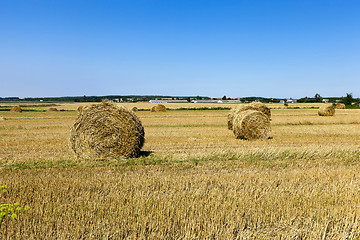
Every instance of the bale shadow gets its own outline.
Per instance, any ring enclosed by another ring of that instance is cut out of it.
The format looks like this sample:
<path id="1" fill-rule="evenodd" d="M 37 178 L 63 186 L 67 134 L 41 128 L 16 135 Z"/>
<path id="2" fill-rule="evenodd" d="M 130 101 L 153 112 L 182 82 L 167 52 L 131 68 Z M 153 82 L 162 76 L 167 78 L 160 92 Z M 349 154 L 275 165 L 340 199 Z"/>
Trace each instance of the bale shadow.
<path id="1" fill-rule="evenodd" d="M 140 151 L 138 158 L 139 157 L 146 157 L 150 156 L 153 152 L 154 151 Z"/>

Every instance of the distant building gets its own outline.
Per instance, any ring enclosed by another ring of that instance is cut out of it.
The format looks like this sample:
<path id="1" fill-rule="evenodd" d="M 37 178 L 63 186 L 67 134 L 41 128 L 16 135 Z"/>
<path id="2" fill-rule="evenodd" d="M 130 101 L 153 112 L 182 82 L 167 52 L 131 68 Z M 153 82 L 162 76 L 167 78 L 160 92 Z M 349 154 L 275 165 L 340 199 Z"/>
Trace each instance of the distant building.
<path id="1" fill-rule="evenodd" d="M 284 100 L 280 100 L 280 103 L 284 104 L 286 102 Z"/>
<path id="2" fill-rule="evenodd" d="M 150 100 L 149 103 L 168 103 L 164 100 Z"/>
<path id="3" fill-rule="evenodd" d="M 171 100 L 150 100 L 149 103 L 188 103 L 188 101 L 186 100 L 173 100 L 169 99 Z"/>
<path id="4" fill-rule="evenodd" d="M 190 102 L 195 103 L 218 103 L 219 100 L 193 100 Z"/>
<path id="5" fill-rule="evenodd" d="M 295 103 L 298 101 L 295 99 L 288 99 L 287 98 L 286 103 Z"/>
<path id="6" fill-rule="evenodd" d="M 188 101 L 186 100 L 168 100 L 165 102 L 170 103 L 188 103 Z"/>
<path id="7" fill-rule="evenodd" d="M 218 103 L 241 103 L 241 101 L 239 100 L 218 100 Z"/>
<path id="8" fill-rule="evenodd" d="M 329 99 L 323 99 L 322 102 L 327 103 L 329 102 Z"/>

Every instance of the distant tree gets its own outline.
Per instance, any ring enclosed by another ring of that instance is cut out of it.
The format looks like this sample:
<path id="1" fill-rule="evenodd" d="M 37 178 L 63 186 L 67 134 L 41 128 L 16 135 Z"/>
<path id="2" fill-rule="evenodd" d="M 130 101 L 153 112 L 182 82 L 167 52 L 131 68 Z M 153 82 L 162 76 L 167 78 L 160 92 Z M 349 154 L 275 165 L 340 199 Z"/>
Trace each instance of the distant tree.
<path id="1" fill-rule="evenodd" d="M 122 101 L 125 102 L 129 101 L 128 100 L 127 97 L 122 97 Z"/>
<path id="2" fill-rule="evenodd" d="M 189 102 L 191 102 L 191 98 L 190 97 L 186 97 L 186 100 Z"/>
<path id="3" fill-rule="evenodd" d="M 323 98 L 321 97 L 319 93 L 316 93 L 314 97 L 315 98 L 315 102 L 322 102 Z"/>
<path id="4" fill-rule="evenodd" d="M 354 100 L 352 94 L 353 93 L 346 93 L 346 97 L 343 97 L 342 102 L 346 105 L 350 106 Z"/>
<path id="5" fill-rule="evenodd" d="M 310 101 L 311 100 L 307 97 L 302 98 L 298 99 L 298 102 L 301 103 L 305 103 Z"/>
<path id="6" fill-rule="evenodd" d="M 224 95 L 222 98 L 222 100 L 226 100 L 228 98 Z"/>

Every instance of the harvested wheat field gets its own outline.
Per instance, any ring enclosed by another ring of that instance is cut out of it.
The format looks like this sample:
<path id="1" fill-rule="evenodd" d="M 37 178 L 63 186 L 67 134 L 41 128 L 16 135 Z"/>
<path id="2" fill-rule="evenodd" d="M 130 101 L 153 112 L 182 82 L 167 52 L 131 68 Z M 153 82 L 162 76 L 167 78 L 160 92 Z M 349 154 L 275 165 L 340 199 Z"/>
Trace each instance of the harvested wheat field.
<path id="1" fill-rule="evenodd" d="M 81 114 L 85 119 L 86 111 L 92 111 L 87 106 L 80 112 L 76 111 L 80 104 L 60 104 L 56 107 L 66 110 L 53 113 L 38 111 L 36 106 L 28 107 L 31 111 L 16 112 L 2 111 L 0 117 L 7 119 L 0 122 L 0 185 L 5 184 L 8 191 L 0 194 L 0 203 L 19 203 L 21 207 L 28 206 L 29 210 L 19 213 L 17 218 L 6 217 L 0 224 L 0 239 L 360 239 L 360 174 L 360 109 L 343 109 L 330 118 L 318 116 L 318 107 L 324 104 L 293 104 L 299 109 L 286 109 L 280 104 L 267 105 L 271 111 L 271 139 L 263 138 L 250 141 L 235 138 L 233 132 L 228 130 L 227 117 L 231 104 L 219 105 L 225 109 L 211 110 L 196 110 L 195 104 L 169 105 L 166 112 L 150 112 L 151 104 L 140 103 L 136 115 L 144 129 L 146 140 L 137 157 L 94 157 L 90 159 L 77 158 L 69 142 L 71 130 Z M 95 124 L 89 127 L 94 135 L 103 129 Z M 109 137 L 107 141 L 95 140 L 94 144 L 111 142 Z M 123 104 L 126 109 L 132 109 L 135 104 Z M 121 104 L 117 104 L 115 112 L 119 111 Z M 113 123 L 109 116 L 106 121 Z"/>

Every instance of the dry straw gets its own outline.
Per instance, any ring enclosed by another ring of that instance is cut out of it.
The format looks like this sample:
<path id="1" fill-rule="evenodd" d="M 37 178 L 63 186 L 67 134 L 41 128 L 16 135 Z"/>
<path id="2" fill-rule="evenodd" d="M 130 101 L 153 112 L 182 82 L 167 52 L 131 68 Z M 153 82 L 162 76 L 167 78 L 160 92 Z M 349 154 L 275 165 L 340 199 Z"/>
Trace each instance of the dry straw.
<path id="1" fill-rule="evenodd" d="M 166 112 L 166 107 L 162 104 L 157 104 L 157 105 L 152 107 L 151 110 L 151 112 Z"/>
<path id="2" fill-rule="evenodd" d="M 271 112 L 269 108 L 263 103 L 259 102 L 253 102 L 249 104 L 254 110 L 257 110 L 263 113 L 268 116 L 269 119 L 271 119 Z"/>
<path id="3" fill-rule="evenodd" d="M 233 129 L 233 120 L 235 115 L 237 111 L 237 109 L 236 108 L 232 108 L 228 114 L 227 121 L 228 129 L 231 130 Z"/>
<path id="4" fill-rule="evenodd" d="M 234 116 L 240 112 L 248 110 L 256 110 L 261 112 L 265 114 L 270 120 L 271 116 L 271 112 L 269 108 L 264 104 L 260 102 L 252 102 L 252 103 L 244 105 L 241 104 L 230 110 L 227 120 L 228 128 L 230 130 L 232 130 L 232 128 Z"/>
<path id="5" fill-rule="evenodd" d="M 49 108 L 47 111 L 51 112 L 55 112 L 59 110 L 56 108 Z"/>
<path id="6" fill-rule="evenodd" d="M 3 121 L 7 119 L 4 117 L 0 117 L 0 121 Z"/>
<path id="7" fill-rule="evenodd" d="M 323 106 L 319 108 L 318 113 L 319 116 L 334 116 L 335 112 L 335 109 L 330 105 L 325 105 L 327 106 Z"/>
<path id="8" fill-rule="evenodd" d="M 341 103 L 337 103 L 336 105 L 336 109 L 345 109 L 346 108 L 345 104 Z"/>
<path id="9" fill-rule="evenodd" d="M 79 113 L 83 110 L 84 106 L 79 106 L 77 109 L 77 110 Z"/>
<path id="10" fill-rule="evenodd" d="M 234 116 L 233 125 L 233 131 L 236 138 L 241 139 L 253 140 L 263 138 L 268 138 L 271 131 L 270 120 L 267 115 L 259 111 L 255 110 L 247 110 L 236 113 Z"/>
<path id="11" fill-rule="evenodd" d="M 83 108 L 71 129 L 71 133 L 70 142 L 73 150 L 78 157 L 86 159 L 101 159 L 129 157 L 135 157 L 139 155 L 144 142 L 144 129 L 141 122 L 134 112 L 122 106 L 118 107 L 107 101 L 103 101 L 102 103 Z"/>
<path id="12" fill-rule="evenodd" d="M 15 112 L 22 112 L 22 108 L 19 106 L 15 106 L 13 107 L 12 107 L 10 111 Z"/>

